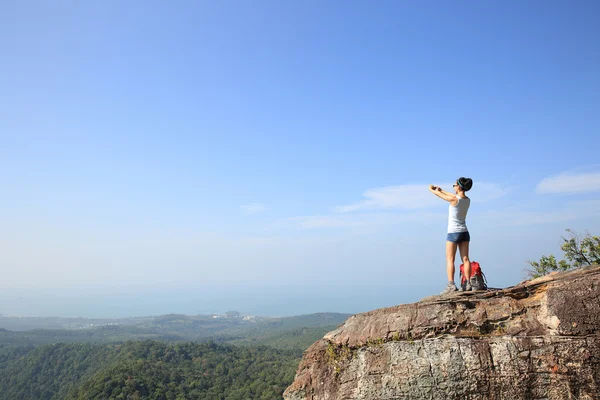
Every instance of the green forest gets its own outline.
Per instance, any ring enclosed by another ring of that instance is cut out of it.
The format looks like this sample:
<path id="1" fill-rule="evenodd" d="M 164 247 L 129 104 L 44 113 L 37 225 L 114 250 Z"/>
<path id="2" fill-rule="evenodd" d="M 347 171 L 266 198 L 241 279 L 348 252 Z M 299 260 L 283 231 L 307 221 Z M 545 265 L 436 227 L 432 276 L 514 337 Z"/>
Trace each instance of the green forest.
<path id="1" fill-rule="evenodd" d="M 13 331 L 0 328 L 0 399 L 212 399 L 281 399 L 283 391 L 292 382 L 303 351 L 327 332 L 333 329 L 347 318 L 347 314 L 322 313 L 285 318 L 264 318 L 256 322 L 247 322 L 238 318 L 210 319 L 200 316 L 169 315 L 150 318 L 135 324 L 114 324 L 86 329 L 36 329 L 24 331 Z M 32 325 L 35 321 L 18 321 Z"/>
<path id="2" fill-rule="evenodd" d="M 278 399 L 293 379 L 300 355 L 297 351 L 273 349 L 265 346 L 255 347 L 241 347 L 210 342 L 169 344 L 155 341 L 131 341 L 121 344 L 102 345 L 92 344 L 60 344 L 46 345 L 35 348 L 17 347 L 4 352 L 0 358 L 0 395 L 2 399 L 219 399 Z"/>

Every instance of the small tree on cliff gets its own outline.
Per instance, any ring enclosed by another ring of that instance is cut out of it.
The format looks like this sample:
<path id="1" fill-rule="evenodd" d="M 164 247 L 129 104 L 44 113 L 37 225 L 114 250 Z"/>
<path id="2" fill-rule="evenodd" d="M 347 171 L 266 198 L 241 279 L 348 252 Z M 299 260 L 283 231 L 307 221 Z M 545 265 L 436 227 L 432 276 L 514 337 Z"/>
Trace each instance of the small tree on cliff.
<path id="1" fill-rule="evenodd" d="M 582 239 L 576 231 L 567 228 L 568 237 L 562 237 L 563 243 L 560 247 L 564 253 L 564 260 L 557 261 L 554 255 L 546 256 L 542 256 L 539 261 L 526 261 L 530 265 L 526 270 L 527 275 L 532 278 L 536 278 L 555 271 L 565 271 L 571 269 L 594 264 L 600 264 L 600 237 L 596 236 L 591 236 L 588 232 Z"/>

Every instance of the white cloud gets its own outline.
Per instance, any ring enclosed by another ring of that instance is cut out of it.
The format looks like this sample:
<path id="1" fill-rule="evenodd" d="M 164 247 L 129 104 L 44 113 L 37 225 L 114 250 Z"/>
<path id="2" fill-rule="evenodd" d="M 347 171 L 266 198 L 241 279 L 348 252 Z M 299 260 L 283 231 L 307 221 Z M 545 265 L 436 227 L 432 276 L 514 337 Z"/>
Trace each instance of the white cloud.
<path id="1" fill-rule="evenodd" d="M 419 213 L 402 214 L 386 213 L 352 214 L 344 214 L 295 217 L 291 218 L 292 221 L 297 222 L 302 229 L 335 228 L 369 228 L 386 226 L 412 222 L 420 222 L 443 219 L 446 214 L 417 212 Z"/>
<path id="2" fill-rule="evenodd" d="M 552 223 L 563 222 L 580 219 L 600 217 L 600 200 L 590 200 L 588 201 L 573 202 L 560 209 L 549 210 L 545 211 L 508 209 L 503 211 L 485 213 L 482 217 L 493 221 L 499 226 L 525 226 Z"/>
<path id="3" fill-rule="evenodd" d="M 415 184 L 413 185 L 408 185 L 390 186 L 366 190 L 362 195 L 368 199 L 360 202 L 348 205 L 336 207 L 335 211 L 339 213 L 343 213 L 363 210 L 384 209 L 396 209 L 413 210 L 431 206 L 440 201 L 428 191 L 428 185 L 421 185 Z"/>
<path id="4" fill-rule="evenodd" d="M 334 211 L 338 213 L 344 213 L 368 210 L 416 210 L 440 205 L 440 199 L 429 192 L 428 188 L 428 184 L 411 184 L 368 189 L 363 194 L 366 200 L 347 205 L 335 207 Z M 468 194 L 479 202 L 487 201 L 504 196 L 510 191 L 498 185 L 489 183 L 479 183 L 475 182 L 473 189 Z M 444 190 L 452 192 L 452 184 L 441 185 Z"/>
<path id="5" fill-rule="evenodd" d="M 536 187 L 536 192 L 541 194 L 554 193 L 574 194 L 579 193 L 587 193 L 600 191 L 600 172 L 593 172 L 589 173 L 583 173 L 577 174 L 565 173 L 543 179 Z"/>
<path id="6" fill-rule="evenodd" d="M 371 232 L 380 230 L 387 226 L 407 224 L 420 224 L 424 222 L 443 221 L 447 218 L 447 211 L 440 212 L 427 209 L 445 210 L 445 202 L 428 191 L 428 184 L 409 184 L 369 189 L 365 191 L 363 195 L 366 199 L 356 203 L 335 207 L 332 214 L 293 217 L 287 219 L 301 229 L 307 230 L 337 228 L 342 228 L 357 232 Z M 477 183 L 469 194 L 478 203 L 487 201 L 504 196 L 509 193 L 509 189 L 490 183 Z M 447 191 L 452 191 L 452 183 L 441 186 Z"/>
<path id="7" fill-rule="evenodd" d="M 482 182 L 483 183 L 475 183 L 472 190 L 468 192 L 469 196 L 472 197 L 474 202 L 484 202 L 492 200 L 503 197 L 510 193 L 512 189 L 495 184 Z"/>
<path id="8" fill-rule="evenodd" d="M 265 204 L 261 203 L 250 203 L 248 204 L 242 205 L 239 207 L 247 213 L 252 214 L 254 214 L 259 213 L 268 210 L 268 208 Z"/>

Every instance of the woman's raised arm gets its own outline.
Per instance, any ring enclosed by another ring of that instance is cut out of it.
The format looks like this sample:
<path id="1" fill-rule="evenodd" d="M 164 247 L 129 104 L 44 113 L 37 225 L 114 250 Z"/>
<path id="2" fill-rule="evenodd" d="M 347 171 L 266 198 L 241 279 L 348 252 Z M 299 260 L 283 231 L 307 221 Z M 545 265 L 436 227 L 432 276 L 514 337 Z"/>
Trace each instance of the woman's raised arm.
<path id="1" fill-rule="evenodd" d="M 435 195 L 440 198 L 449 202 L 453 205 L 456 205 L 458 202 L 456 196 L 441 189 L 439 186 L 429 185 L 429 190 Z"/>

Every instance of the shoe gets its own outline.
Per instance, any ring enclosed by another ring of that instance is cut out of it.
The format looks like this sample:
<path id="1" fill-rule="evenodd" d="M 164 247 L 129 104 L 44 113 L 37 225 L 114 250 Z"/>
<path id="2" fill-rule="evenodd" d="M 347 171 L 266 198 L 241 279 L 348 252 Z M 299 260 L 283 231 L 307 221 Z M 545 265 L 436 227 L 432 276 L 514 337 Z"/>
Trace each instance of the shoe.
<path id="1" fill-rule="evenodd" d="M 453 292 L 457 291 L 457 289 L 454 283 L 448 283 L 446 287 L 440 294 L 440 295 L 444 295 L 453 293 Z"/>
<path id="2" fill-rule="evenodd" d="M 467 281 L 464 290 L 462 286 L 461 286 L 459 290 L 461 292 L 469 291 L 472 291 L 472 286 L 469 281 Z"/>

